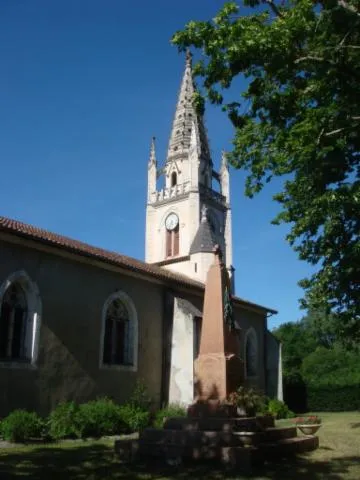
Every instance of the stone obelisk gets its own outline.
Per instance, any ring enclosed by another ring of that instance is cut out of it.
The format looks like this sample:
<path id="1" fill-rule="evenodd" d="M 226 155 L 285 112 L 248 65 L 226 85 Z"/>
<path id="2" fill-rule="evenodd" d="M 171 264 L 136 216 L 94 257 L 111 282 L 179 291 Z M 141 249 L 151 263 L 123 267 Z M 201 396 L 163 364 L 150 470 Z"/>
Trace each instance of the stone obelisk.
<path id="1" fill-rule="evenodd" d="M 196 381 L 195 389 L 196 393 L 195 403 L 206 403 L 216 410 L 219 406 L 225 402 L 229 394 L 234 391 L 241 385 L 243 378 L 243 364 L 239 356 L 239 337 L 235 327 L 231 301 L 229 276 L 223 263 L 220 249 L 217 245 L 214 249 L 214 261 L 208 272 L 206 281 L 202 325 L 199 349 L 199 354 L 194 365 Z"/>

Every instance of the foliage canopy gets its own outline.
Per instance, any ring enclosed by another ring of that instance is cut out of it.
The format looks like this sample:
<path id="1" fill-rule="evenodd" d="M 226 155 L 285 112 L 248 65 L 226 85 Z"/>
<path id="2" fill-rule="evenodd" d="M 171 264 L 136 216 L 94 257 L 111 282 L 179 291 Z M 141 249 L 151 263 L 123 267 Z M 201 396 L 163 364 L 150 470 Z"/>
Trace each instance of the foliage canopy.
<path id="1" fill-rule="evenodd" d="M 234 127 L 233 150 L 228 154 L 233 167 L 245 169 L 249 172 L 246 185 L 246 194 L 250 197 L 260 191 L 265 183 L 277 176 L 284 177 L 283 189 L 274 197 L 283 208 L 273 223 L 285 222 L 292 226 L 287 239 L 302 259 L 318 267 L 312 276 L 299 282 L 305 290 L 302 306 L 331 313 L 336 325 L 338 335 L 350 345 L 360 342 L 360 168 L 359 163 L 360 141 L 360 8 L 357 0 L 243 0 L 243 6 L 252 8 L 249 14 L 239 15 L 242 11 L 235 2 L 226 3 L 214 19 L 207 21 L 189 22 L 183 30 L 174 34 L 172 41 L 182 50 L 191 46 L 200 50 L 200 59 L 194 67 L 194 73 L 203 79 L 205 96 L 213 103 L 222 105 Z M 225 101 L 225 93 L 238 77 L 246 79 L 248 89 L 229 101 Z"/>

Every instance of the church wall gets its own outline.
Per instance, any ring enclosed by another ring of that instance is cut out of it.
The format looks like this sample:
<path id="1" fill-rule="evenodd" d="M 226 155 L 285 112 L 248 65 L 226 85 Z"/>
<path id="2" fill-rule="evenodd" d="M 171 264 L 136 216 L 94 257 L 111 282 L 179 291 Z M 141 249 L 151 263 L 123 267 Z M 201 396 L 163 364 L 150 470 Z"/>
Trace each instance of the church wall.
<path id="1" fill-rule="evenodd" d="M 181 274 L 188 275 L 191 268 L 194 269 L 193 263 L 189 260 L 183 260 L 185 261 L 180 261 L 175 263 L 171 263 L 167 265 L 163 265 L 163 267 L 162 268 L 176 272 Z"/>
<path id="2" fill-rule="evenodd" d="M 255 387 L 264 392 L 266 391 L 266 387 L 265 356 L 265 344 L 266 322 L 266 318 L 265 314 L 258 313 L 241 308 L 241 306 L 236 305 L 234 308 L 234 314 L 235 320 L 240 328 L 240 355 L 244 362 L 244 381 L 246 386 L 251 387 Z M 252 328 L 255 330 L 257 339 L 257 375 L 253 377 L 246 377 L 245 364 L 245 345 L 246 333 Z"/>
<path id="3" fill-rule="evenodd" d="M 0 283 L 4 282 L 9 275 L 20 270 L 25 270 L 31 279 L 37 284 L 42 302 L 42 319 L 37 367 L 33 368 L 28 365 L 16 368 L 0 367 L 0 416 L 16 408 L 34 409 L 45 414 L 60 401 L 73 399 L 79 402 L 83 402 L 100 395 L 107 395 L 121 402 L 126 401 L 130 394 L 137 379 L 143 379 L 156 402 L 160 402 L 162 361 L 162 329 L 163 291 L 161 286 L 119 273 L 107 270 L 0 240 Z M 138 372 L 109 369 L 101 369 L 99 365 L 100 341 L 103 305 L 109 296 L 119 290 L 124 291 L 132 300 L 137 311 L 139 331 Z"/>

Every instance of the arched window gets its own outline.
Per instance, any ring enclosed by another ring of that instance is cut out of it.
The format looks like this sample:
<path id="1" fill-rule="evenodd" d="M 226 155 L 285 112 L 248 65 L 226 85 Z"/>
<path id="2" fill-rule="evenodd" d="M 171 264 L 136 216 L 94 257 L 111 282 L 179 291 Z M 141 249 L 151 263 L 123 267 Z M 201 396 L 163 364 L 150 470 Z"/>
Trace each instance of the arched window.
<path id="1" fill-rule="evenodd" d="M 10 366 L 16 363 L 28 363 L 35 364 L 37 358 L 41 313 L 41 304 L 37 288 L 24 271 L 12 274 L 0 287 L 0 362 L 1 366 Z"/>
<path id="2" fill-rule="evenodd" d="M 171 177 L 171 187 L 173 187 L 177 185 L 177 174 L 176 172 L 172 172 Z"/>
<path id="3" fill-rule="evenodd" d="M 136 370 L 137 366 L 137 344 L 138 335 L 137 316 L 135 308 L 130 298 L 123 292 L 118 292 L 109 297 L 104 306 L 103 311 L 103 327 L 100 366 L 115 366 Z"/>
<path id="4" fill-rule="evenodd" d="M 177 225 L 176 228 L 170 231 L 166 229 L 166 257 L 173 257 L 178 255 L 179 253 L 179 225 Z"/>
<path id="5" fill-rule="evenodd" d="M 252 328 L 250 328 L 247 333 L 245 339 L 245 365 L 246 377 L 256 377 L 258 373 L 258 345 L 256 331 Z"/>

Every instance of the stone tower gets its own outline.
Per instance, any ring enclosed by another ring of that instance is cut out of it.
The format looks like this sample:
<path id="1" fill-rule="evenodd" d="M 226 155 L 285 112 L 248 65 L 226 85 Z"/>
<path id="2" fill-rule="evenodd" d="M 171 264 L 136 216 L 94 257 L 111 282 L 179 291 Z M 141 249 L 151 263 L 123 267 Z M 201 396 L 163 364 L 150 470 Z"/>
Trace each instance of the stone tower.
<path id="1" fill-rule="evenodd" d="M 146 243 L 145 262 L 156 264 L 204 282 L 208 269 L 213 258 L 213 247 L 218 243 L 223 253 L 225 263 L 231 277 L 233 273 L 232 262 L 232 245 L 229 174 L 226 156 L 222 158 L 220 172 L 214 170 L 206 131 L 203 118 L 196 111 L 192 103 L 195 86 L 193 81 L 191 53 L 186 54 L 186 63 L 172 127 L 165 164 L 160 169 L 156 159 L 155 139 L 152 140 L 148 169 L 148 188 L 146 218 Z M 161 180 L 163 184 L 161 188 L 156 187 Z"/>

